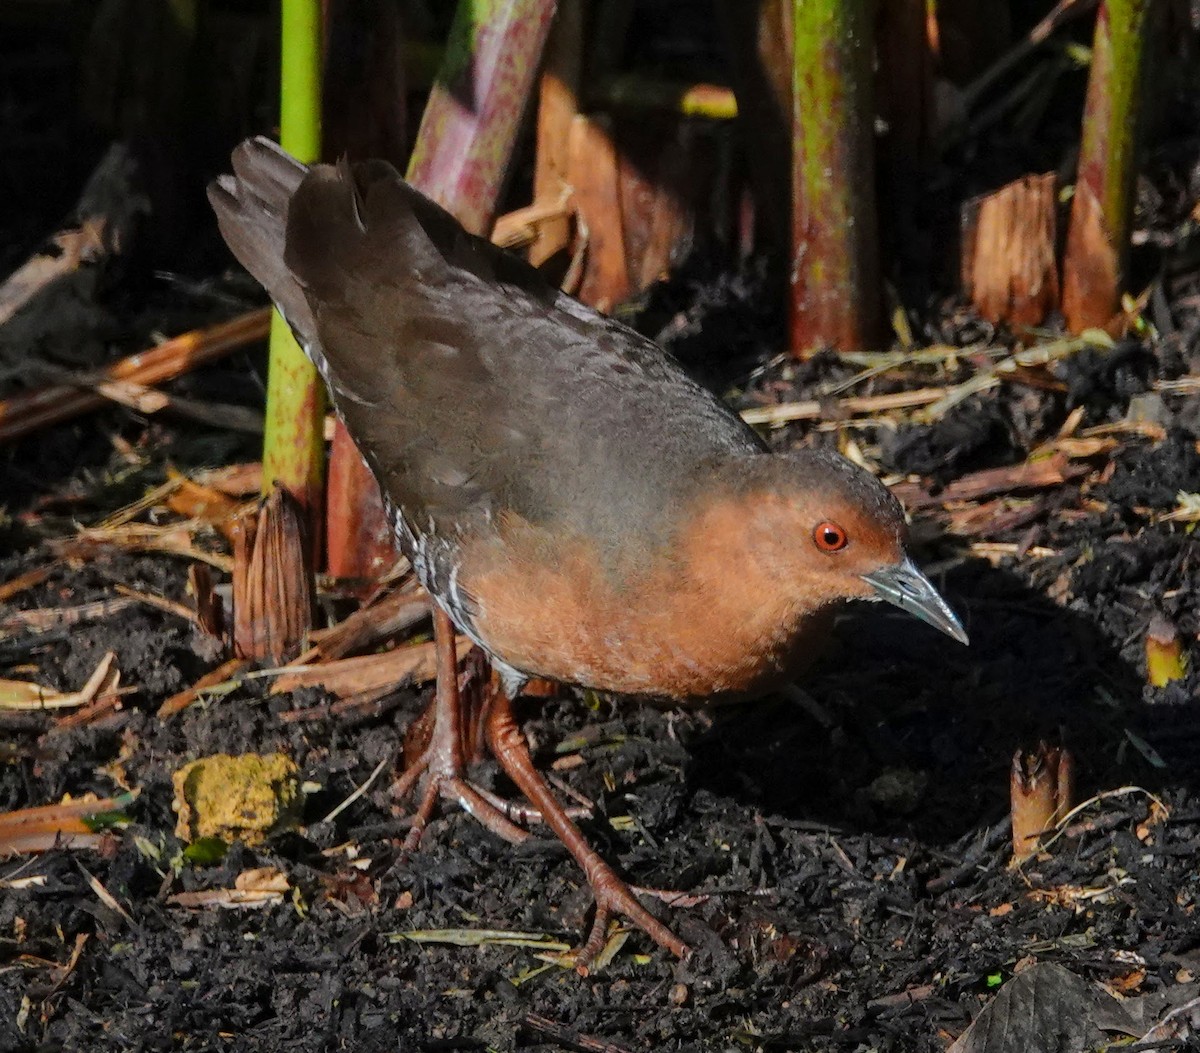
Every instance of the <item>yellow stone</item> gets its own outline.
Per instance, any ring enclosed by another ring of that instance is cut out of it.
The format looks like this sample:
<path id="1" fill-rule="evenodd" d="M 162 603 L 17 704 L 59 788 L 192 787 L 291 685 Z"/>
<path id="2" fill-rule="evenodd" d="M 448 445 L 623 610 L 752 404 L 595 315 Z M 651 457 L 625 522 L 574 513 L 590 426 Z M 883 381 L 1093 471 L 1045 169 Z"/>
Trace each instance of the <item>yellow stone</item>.
<path id="1" fill-rule="evenodd" d="M 251 846 L 259 844 L 271 835 L 295 828 L 300 820 L 302 797 L 297 766 L 288 756 L 277 754 L 214 755 L 194 761 L 173 773 L 175 799 L 173 805 L 178 814 L 176 836 L 188 843 L 204 838 L 217 838 L 227 843 L 239 841 Z"/>

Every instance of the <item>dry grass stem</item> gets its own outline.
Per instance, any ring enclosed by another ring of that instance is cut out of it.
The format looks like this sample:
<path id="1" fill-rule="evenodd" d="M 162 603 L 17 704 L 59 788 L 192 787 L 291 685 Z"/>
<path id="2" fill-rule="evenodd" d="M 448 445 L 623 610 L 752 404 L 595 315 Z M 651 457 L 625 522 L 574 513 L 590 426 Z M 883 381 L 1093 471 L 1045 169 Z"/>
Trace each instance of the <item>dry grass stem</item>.
<path id="1" fill-rule="evenodd" d="M 189 332 L 169 340 L 157 347 L 125 358 L 86 379 L 85 384 L 126 381 L 144 385 L 158 384 L 216 360 L 238 347 L 265 338 L 269 326 L 270 310 L 261 309 L 209 328 Z M 12 440 L 103 406 L 109 401 L 92 389 L 81 390 L 72 384 L 53 386 L 15 396 L 0 402 L 0 441 Z"/>
<path id="2" fill-rule="evenodd" d="M 75 692 L 63 693 L 31 682 L 12 680 L 0 680 L 0 710 L 31 712 L 76 708 L 90 704 L 102 693 L 115 692 L 120 674 L 115 668 L 115 653 L 107 652 L 83 688 Z"/>
<path id="3" fill-rule="evenodd" d="M 434 645 L 431 641 L 376 654 L 346 658 L 320 664 L 285 669 L 272 686 L 271 694 L 281 694 L 304 687 L 321 687 L 340 698 L 386 687 L 396 687 L 407 683 L 420 684 L 432 681 L 436 674 L 436 655 Z M 462 654 L 473 645 L 467 637 L 458 636 L 455 643 Z"/>
<path id="4" fill-rule="evenodd" d="M 237 679 L 239 675 L 250 667 L 250 661 L 242 658 L 233 658 L 206 674 L 189 687 L 164 701 L 156 713 L 160 719 L 176 715 L 198 700 L 205 692 Z"/>

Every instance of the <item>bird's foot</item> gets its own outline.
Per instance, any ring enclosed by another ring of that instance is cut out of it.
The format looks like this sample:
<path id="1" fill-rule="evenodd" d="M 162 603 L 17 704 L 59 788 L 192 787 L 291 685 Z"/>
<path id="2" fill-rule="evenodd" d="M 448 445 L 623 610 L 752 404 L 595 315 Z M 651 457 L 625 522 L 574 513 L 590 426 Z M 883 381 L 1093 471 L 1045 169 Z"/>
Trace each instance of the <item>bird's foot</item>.
<path id="1" fill-rule="evenodd" d="M 400 799 L 408 796 L 416 787 L 423 774 L 427 777 L 402 848 L 406 853 L 417 848 L 439 800 L 454 802 L 489 830 L 510 843 L 520 844 L 531 836 L 513 821 L 520 820 L 520 808 L 509 804 L 487 790 L 474 784 L 463 775 L 462 766 L 453 759 L 439 756 L 431 745 L 422 756 L 406 770 L 393 789 L 393 795 Z"/>
<path id="2" fill-rule="evenodd" d="M 467 753 L 473 753 L 470 722 L 464 722 L 458 679 L 453 625 L 441 609 L 436 609 L 434 618 L 438 663 L 436 694 L 432 708 L 432 728 L 427 742 L 419 754 L 409 765 L 393 789 L 395 798 L 403 799 L 413 792 L 422 776 L 427 777 L 403 847 L 406 852 L 416 850 L 439 800 L 455 802 L 488 829 L 511 843 L 520 844 L 530 836 L 510 819 L 502 801 L 489 792 L 472 784 L 465 776 Z"/>
<path id="3" fill-rule="evenodd" d="M 475 651 L 467 657 L 462 675 L 451 678 L 449 670 L 456 667 L 454 654 L 444 656 L 445 671 L 440 671 L 437 692 L 428 709 L 411 725 L 405 736 L 405 756 L 413 755 L 393 789 L 393 796 L 400 801 L 415 791 L 423 775 L 426 780 L 403 847 L 405 851 L 415 851 L 440 799 L 451 801 L 470 814 L 489 830 L 513 844 L 525 841 L 530 835 L 517 824 L 530 825 L 544 821 L 540 811 L 532 806 L 508 801 L 465 778 L 467 762 L 482 757 L 484 722 L 491 698 L 489 671 L 482 658 L 474 659 Z M 570 816 L 590 816 L 590 802 L 576 795 L 582 806 L 566 809 Z M 453 645 L 453 636 L 448 631 L 437 637 L 441 646 Z"/>
<path id="4" fill-rule="evenodd" d="M 454 651 L 454 630 L 449 618 L 440 609 L 435 611 L 435 639 L 439 642 L 437 691 L 433 708 L 433 725 L 429 740 L 395 786 L 394 795 L 403 798 L 414 791 L 423 775 L 426 780 L 403 850 L 415 850 L 439 800 L 452 800 L 492 832 L 513 843 L 521 843 L 531 836 L 512 820 L 542 820 L 558 837 L 584 871 L 595 898 L 595 915 L 587 938 L 576 957 L 576 967 L 583 973 L 603 948 L 610 918 L 621 914 L 672 954 L 682 958 L 691 952 L 688 946 L 640 904 L 627 884 L 590 846 L 533 764 L 525 738 L 514 720 L 511 701 L 504 691 L 494 692 L 486 709 L 485 727 L 493 755 L 530 802 L 531 807 L 512 805 L 466 780 L 464 758 L 468 753 Z"/>
<path id="5" fill-rule="evenodd" d="M 615 913 L 626 917 L 658 944 L 677 957 L 684 958 L 690 954 L 690 948 L 665 925 L 652 915 L 636 898 L 632 888 L 585 843 L 584 851 L 592 857 L 590 867 L 571 849 L 585 869 L 595 902 L 595 912 L 587 939 L 576 954 L 576 969 L 585 976 L 589 966 L 605 946 L 609 923 Z"/>
<path id="6" fill-rule="evenodd" d="M 510 699 L 502 691 L 495 696 L 488 716 L 487 731 L 492 753 L 584 871 L 595 898 L 595 915 L 587 938 L 576 956 L 576 966 L 583 973 L 605 945 L 609 920 L 615 915 L 623 915 L 662 947 L 678 957 L 686 957 L 691 949 L 638 901 L 629 887 L 591 847 L 535 768 L 524 736 L 515 720 Z"/>

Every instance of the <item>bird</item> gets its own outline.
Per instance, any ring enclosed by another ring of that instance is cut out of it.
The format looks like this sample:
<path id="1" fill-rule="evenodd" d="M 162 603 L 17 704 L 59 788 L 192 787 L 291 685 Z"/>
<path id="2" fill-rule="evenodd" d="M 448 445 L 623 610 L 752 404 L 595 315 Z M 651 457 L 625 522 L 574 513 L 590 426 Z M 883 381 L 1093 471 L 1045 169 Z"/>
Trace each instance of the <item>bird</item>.
<path id="1" fill-rule="evenodd" d="M 602 947 L 610 919 L 622 914 L 664 948 L 682 958 L 691 948 L 650 912 L 586 840 L 532 763 L 512 705 L 530 678 L 681 704 L 754 697 L 792 680 L 821 647 L 843 602 L 860 598 L 894 604 L 965 644 L 963 625 L 908 553 L 905 515 L 898 501 L 875 476 L 834 452 L 814 448 L 772 453 L 758 434 L 656 343 L 550 286 L 534 267 L 472 234 L 384 161 L 302 165 L 271 140 L 256 136 L 234 149 L 231 168 L 207 188 L 220 231 L 235 258 L 262 284 L 328 386 L 334 407 L 378 482 L 400 547 L 433 600 L 440 661 L 433 736 L 421 762 L 400 779 L 405 792 L 427 779 L 408 845 L 414 846 L 438 798 L 450 798 L 510 842 L 527 838 L 498 800 L 466 779 L 453 650 L 455 626 L 487 655 L 501 682 L 485 722 L 491 753 L 584 870 L 595 900 L 592 925 L 577 957 L 582 970 Z"/>

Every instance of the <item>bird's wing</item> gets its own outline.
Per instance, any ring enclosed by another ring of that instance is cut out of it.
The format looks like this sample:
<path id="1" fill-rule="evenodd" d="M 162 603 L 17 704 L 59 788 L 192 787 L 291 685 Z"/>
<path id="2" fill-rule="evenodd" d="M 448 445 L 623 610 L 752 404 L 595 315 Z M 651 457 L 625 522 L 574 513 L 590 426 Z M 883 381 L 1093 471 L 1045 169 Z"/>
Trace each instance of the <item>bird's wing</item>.
<path id="1" fill-rule="evenodd" d="M 655 344 L 553 289 L 527 264 L 463 230 L 456 220 L 381 162 L 305 168 L 261 138 L 242 145 L 235 156 L 236 177 L 225 177 L 209 189 L 225 236 L 236 256 L 266 287 L 329 383 L 335 404 L 388 496 L 414 534 L 440 536 L 482 529 L 506 513 L 603 541 L 655 529 L 670 518 L 673 486 L 709 459 L 762 451 L 757 436 Z"/>
<path id="2" fill-rule="evenodd" d="M 670 500 L 663 483 L 707 458 L 762 450 L 758 438 L 728 408 L 689 378 L 674 360 L 653 343 L 550 288 L 534 269 L 462 229 L 453 218 L 382 165 L 343 167 L 313 169 L 291 200 L 285 261 L 308 295 L 334 399 L 395 502 L 412 514 L 467 516 L 513 512 L 528 520 L 584 525 L 591 536 L 603 536 L 606 526 L 630 530 L 630 518 L 648 520 Z"/>

